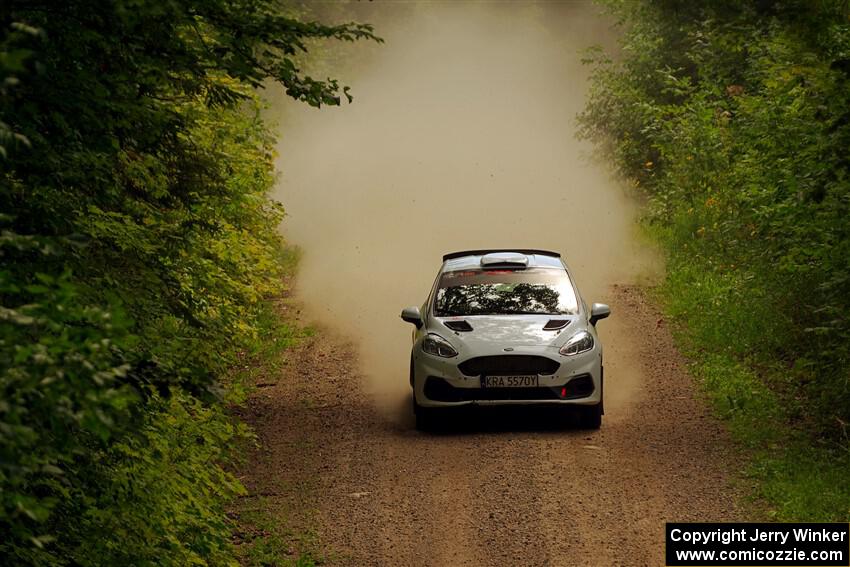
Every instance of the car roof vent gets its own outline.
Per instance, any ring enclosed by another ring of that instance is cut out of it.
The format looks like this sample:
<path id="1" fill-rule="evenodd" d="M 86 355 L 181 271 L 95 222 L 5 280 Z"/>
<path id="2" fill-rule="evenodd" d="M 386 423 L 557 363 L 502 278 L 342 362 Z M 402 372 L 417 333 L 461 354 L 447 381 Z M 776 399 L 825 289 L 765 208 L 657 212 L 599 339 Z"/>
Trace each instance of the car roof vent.
<path id="1" fill-rule="evenodd" d="M 464 320 L 457 320 L 453 321 L 445 321 L 444 325 L 453 330 L 457 332 L 469 332 L 473 330 L 472 326 L 468 322 Z"/>
<path id="2" fill-rule="evenodd" d="M 460 251 L 444 254 L 442 258 L 445 261 L 452 259 L 470 256 L 480 256 L 496 252 L 512 252 L 530 255 L 541 255 L 560 258 L 560 253 L 551 251 L 536 249 L 516 249 L 510 248 L 508 249 L 502 249 L 470 250 Z"/>
<path id="3" fill-rule="evenodd" d="M 552 331 L 562 329 L 568 325 L 570 321 L 569 319 L 551 319 L 544 325 L 543 330 Z"/>
<path id="4" fill-rule="evenodd" d="M 511 252 L 501 252 L 499 253 L 490 253 L 481 257 L 480 264 L 483 269 L 499 268 L 514 268 L 521 269 L 528 266 L 528 258 L 523 254 Z"/>

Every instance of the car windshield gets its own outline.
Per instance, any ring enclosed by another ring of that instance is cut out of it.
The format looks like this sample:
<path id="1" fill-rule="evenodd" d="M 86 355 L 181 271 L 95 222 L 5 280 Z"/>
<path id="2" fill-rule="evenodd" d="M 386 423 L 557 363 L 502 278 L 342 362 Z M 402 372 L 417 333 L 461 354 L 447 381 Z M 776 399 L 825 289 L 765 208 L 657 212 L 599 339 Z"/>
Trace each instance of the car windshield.
<path id="1" fill-rule="evenodd" d="M 437 317 L 457 316 L 534 314 L 561 315 L 577 313 L 577 299 L 567 271 L 555 268 L 531 268 L 520 270 L 469 270 L 446 272 L 441 277 L 435 299 L 434 310 Z"/>

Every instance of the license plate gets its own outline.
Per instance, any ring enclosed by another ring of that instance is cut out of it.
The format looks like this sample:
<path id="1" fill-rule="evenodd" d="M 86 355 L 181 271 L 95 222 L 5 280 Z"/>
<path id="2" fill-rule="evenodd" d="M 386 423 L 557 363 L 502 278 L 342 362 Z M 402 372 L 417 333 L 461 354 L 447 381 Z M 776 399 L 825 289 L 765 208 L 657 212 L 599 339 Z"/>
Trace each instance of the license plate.
<path id="1" fill-rule="evenodd" d="M 497 375 L 495 376 L 482 376 L 482 388 L 517 388 L 538 387 L 538 375 Z"/>

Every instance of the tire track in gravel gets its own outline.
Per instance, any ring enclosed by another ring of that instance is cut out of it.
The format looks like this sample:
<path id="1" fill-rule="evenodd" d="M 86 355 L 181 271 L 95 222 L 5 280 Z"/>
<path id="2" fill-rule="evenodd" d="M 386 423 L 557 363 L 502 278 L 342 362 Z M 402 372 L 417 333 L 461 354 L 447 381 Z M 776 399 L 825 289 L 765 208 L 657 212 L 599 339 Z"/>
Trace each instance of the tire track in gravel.
<path id="1" fill-rule="evenodd" d="M 265 494 L 271 509 L 281 510 L 293 527 L 316 528 L 328 565 L 447 566 L 474 565 L 663 565 L 664 521 L 731 521 L 743 518 L 733 474 L 738 458 L 722 426 L 710 414 L 697 392 L 662 318 L 637 287 L 617 286 L 611 289 L 613 315 L 606 330 L 606 416 L 601 431 L 580 431 L 538 411 L 467 412 L 454 419 L 447 431 L 428 435 L 414 431 L 406 399 L 397 419 L 377 409 L 356 370 L 355 347 L 326 330 L 290 352 L 283 374 L 274 386 L 257 391 L 249 401 L 247 417 L 260 436 L 261 448 L 243 474 L 252 494 Z M 288 487 L 309 487 L 296 498 Z"/>

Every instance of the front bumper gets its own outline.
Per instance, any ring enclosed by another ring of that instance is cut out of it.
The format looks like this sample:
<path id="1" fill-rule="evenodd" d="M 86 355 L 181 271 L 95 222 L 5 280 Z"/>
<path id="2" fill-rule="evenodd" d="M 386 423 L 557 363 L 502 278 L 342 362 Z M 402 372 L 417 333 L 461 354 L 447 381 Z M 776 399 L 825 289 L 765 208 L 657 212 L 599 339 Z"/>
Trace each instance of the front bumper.
<path id="1" fill-rule="evenodd" d="M 429 355 L 414 347 L 412 368 L 414 393 L 417 404 L 423 407 L 454 407 L 468 405 L 595 405 L 602 401 L 602 377 L 601 348 L 597 347 L 587 352 L 573 357 L 562 356 L 554 347 L 517 347 L 507 356 L 522 355 L 540 356 L 553 360 L 561 366 L 552 374 L 538 374 L 538 388 L 481 388 L 481 377 L 464 375 L 458 367 L 470 357 L 447 359 Z"/>

